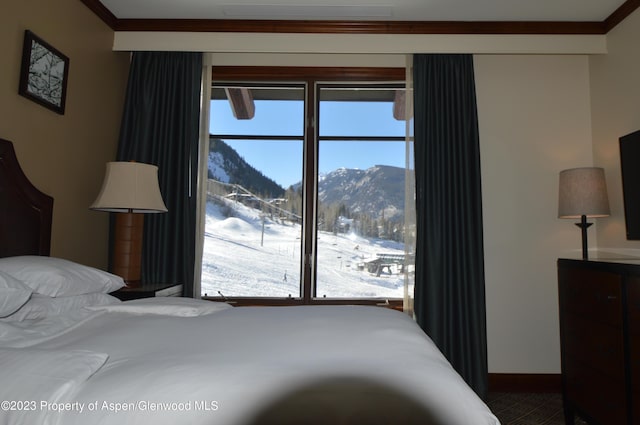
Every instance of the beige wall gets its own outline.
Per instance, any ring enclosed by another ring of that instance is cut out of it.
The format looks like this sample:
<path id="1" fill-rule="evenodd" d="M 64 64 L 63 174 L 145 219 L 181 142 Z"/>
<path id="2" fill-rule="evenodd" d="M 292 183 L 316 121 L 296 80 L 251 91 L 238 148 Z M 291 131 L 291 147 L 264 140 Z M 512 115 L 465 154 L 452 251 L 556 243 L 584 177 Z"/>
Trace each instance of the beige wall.
<path id="1" fill-rule="evenodd" d="M 106 162 L 115 158 L 120 120 L 128 70 L 128 53 L 112 52 L 113 31 L 78 0 L 3 0 L 0 22 L 0 51 L 4 52 L 0 72 L 0 137 L 12 141 L 24 172 L 39 189 L 55 198 L 52 237 L 52 255 L 103 268 L 107 262 L 107 213 L 89 212 L 88 207 L 99 191 Z M 18 95 L 18 88 L 24 32 L 27 28 L 70 58 L 70 63 L 65 115 L 60 115 Z"/>
<path id="2" fill-rule="evenodd" d="M 618 137 L 640 129 L 640 51 L 637 44 L 640 39 L 640 10 L 638 10 L 610 32 L 607 37 L 608 47 L 608 55 L 593 55 L 590 60 L 594 163 L 605 168 L 611 211 L 611 217 L 598 220 L 598 240 L 600 250 L 612 255 L 622 254 L 640 257 L 640 241 L 626 241 Z"/>
<path id="3" fill-rule="evenodd" d="M 636 48 L 640 35 L 640 11 L 637 11 L 607 35 L 608 53 L 592 55 L 527 56 L 523 55 L 475 55 L 482 164 L 489 368 L 492 373 L 560 373 L 556 263 L 558 257 L 580 258 L 580 233 L 570 220 L 556 219 L 558 172 L 566 168 L 595 165 L 605 167 L 612 213 L 610 218 L 598 219 L 588 233 L 592 257 L 640 256 L 640 241 L 626 241 L 623 209 L 618 138 L 640 128 L 640 51 Z"/>
<path id="4" fill-rule="evenodd" d="M 560 363 L 556 263 L 558 257 L 575 257 L 580 255 L 580 233 L 570 220 L 557 219 L 558 174 L 561 169 L 592 165 L 591 145 L 588 58 L 582 55 L 475 55 L 475 66 L 481 152 L 489 369 L 493 373 L 560 373 Z"/>

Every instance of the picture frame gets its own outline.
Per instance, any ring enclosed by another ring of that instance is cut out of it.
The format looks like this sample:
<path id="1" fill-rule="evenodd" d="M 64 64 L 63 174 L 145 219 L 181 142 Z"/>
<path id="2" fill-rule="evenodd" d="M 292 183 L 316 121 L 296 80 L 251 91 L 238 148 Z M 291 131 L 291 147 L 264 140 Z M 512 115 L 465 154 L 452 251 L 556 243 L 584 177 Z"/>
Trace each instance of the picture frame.
<path id="1" fill-rule="evenodd" d="M 69 58 L 29 30 L 25 30 L 19 88 L 19 94 L 33 101 L 62 115 L 65 111 L 67 84 L 69 67 Z"/>

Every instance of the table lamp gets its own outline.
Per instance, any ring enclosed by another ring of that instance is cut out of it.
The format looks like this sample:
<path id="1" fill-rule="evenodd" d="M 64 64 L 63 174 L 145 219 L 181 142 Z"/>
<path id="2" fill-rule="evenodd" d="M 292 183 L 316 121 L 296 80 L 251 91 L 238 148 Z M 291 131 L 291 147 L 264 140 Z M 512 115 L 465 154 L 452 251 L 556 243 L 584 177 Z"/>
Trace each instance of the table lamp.
<path id="1" fill-rule="evenodd" d="M 559 195 L 558 218 L 580 218 L 580 222 L 575 224 L 582 229 L 582 246 L 583 260 L 588 260 L 587 235 L 587 229 L 592 223 L 587 223 L 587 218 L 608 217 L 610 213 L 604 169 L 596 167 L 585 167 L 564 170 L 560 172 L 559 181 Z"/>
<path id="2" fill-rule="evenodd" d="M 136 162 L 108 162 L 106 166 L 106 172 L 101 191 L 89 209 L 116 213 L 112 265 L 112 272 L 122 277 L 128 286 L 140 286 L 142 241 L 144 222 L 144 214 L 167 212 L 159 187 L 157 166 Z"/>

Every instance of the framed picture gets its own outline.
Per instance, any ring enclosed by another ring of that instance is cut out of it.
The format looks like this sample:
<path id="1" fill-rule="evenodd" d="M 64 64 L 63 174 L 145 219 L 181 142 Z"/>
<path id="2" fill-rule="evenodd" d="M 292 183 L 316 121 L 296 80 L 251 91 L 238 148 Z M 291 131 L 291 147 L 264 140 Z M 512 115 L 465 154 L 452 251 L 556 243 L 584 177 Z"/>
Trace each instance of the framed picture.
<path id="1" fill-rule="evenodd" d="M 24 40 L 22 62 L 19 87 L 19 94 L 28 98 L 60 114 L 64 114 L 69 64 L 69 58 L 30 31 L 26 29 Z"/>

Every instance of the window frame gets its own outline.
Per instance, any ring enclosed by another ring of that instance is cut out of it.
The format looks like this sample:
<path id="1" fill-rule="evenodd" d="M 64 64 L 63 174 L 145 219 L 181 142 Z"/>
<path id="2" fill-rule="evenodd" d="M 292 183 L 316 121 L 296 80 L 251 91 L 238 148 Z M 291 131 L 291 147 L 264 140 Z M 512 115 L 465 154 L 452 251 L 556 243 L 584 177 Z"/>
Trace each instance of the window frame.
<path id="1" fill-rule="evenodd" d="M 302 67 L 248 66 L 212 66 L 211 82 L 253 82 L 262 83 L 293 82 L 306 84 L 305 124 L 303 144 L 304 166 L 303 175 L 317 175 L 318 160 L 317 155 L 318 132 L 317 125 L 318 119 L 315 109 L 307 106 L 316 104 L 316 82 L 373 82 L 406 81 L 405 68 L 378 67 Z M 238 306 L 277 306 L 310 305 L 381 305 L 402 311 L 403 307 L 403 299 L 391 299 L 387 300 L 360 298 L 316 298 L 313 294 L 312 282 L 315 276 L 316 232 L 316 216 L 307 212 L 315 210 L 317 199 L 317 178 L 304 179 L 302 253 L 302 296 L 293 298 L 235 297 L 207 296 L 201 298 L 213 301 L 226 301 Z M 310 145 L 314 149 L 307 149 Z"/>

